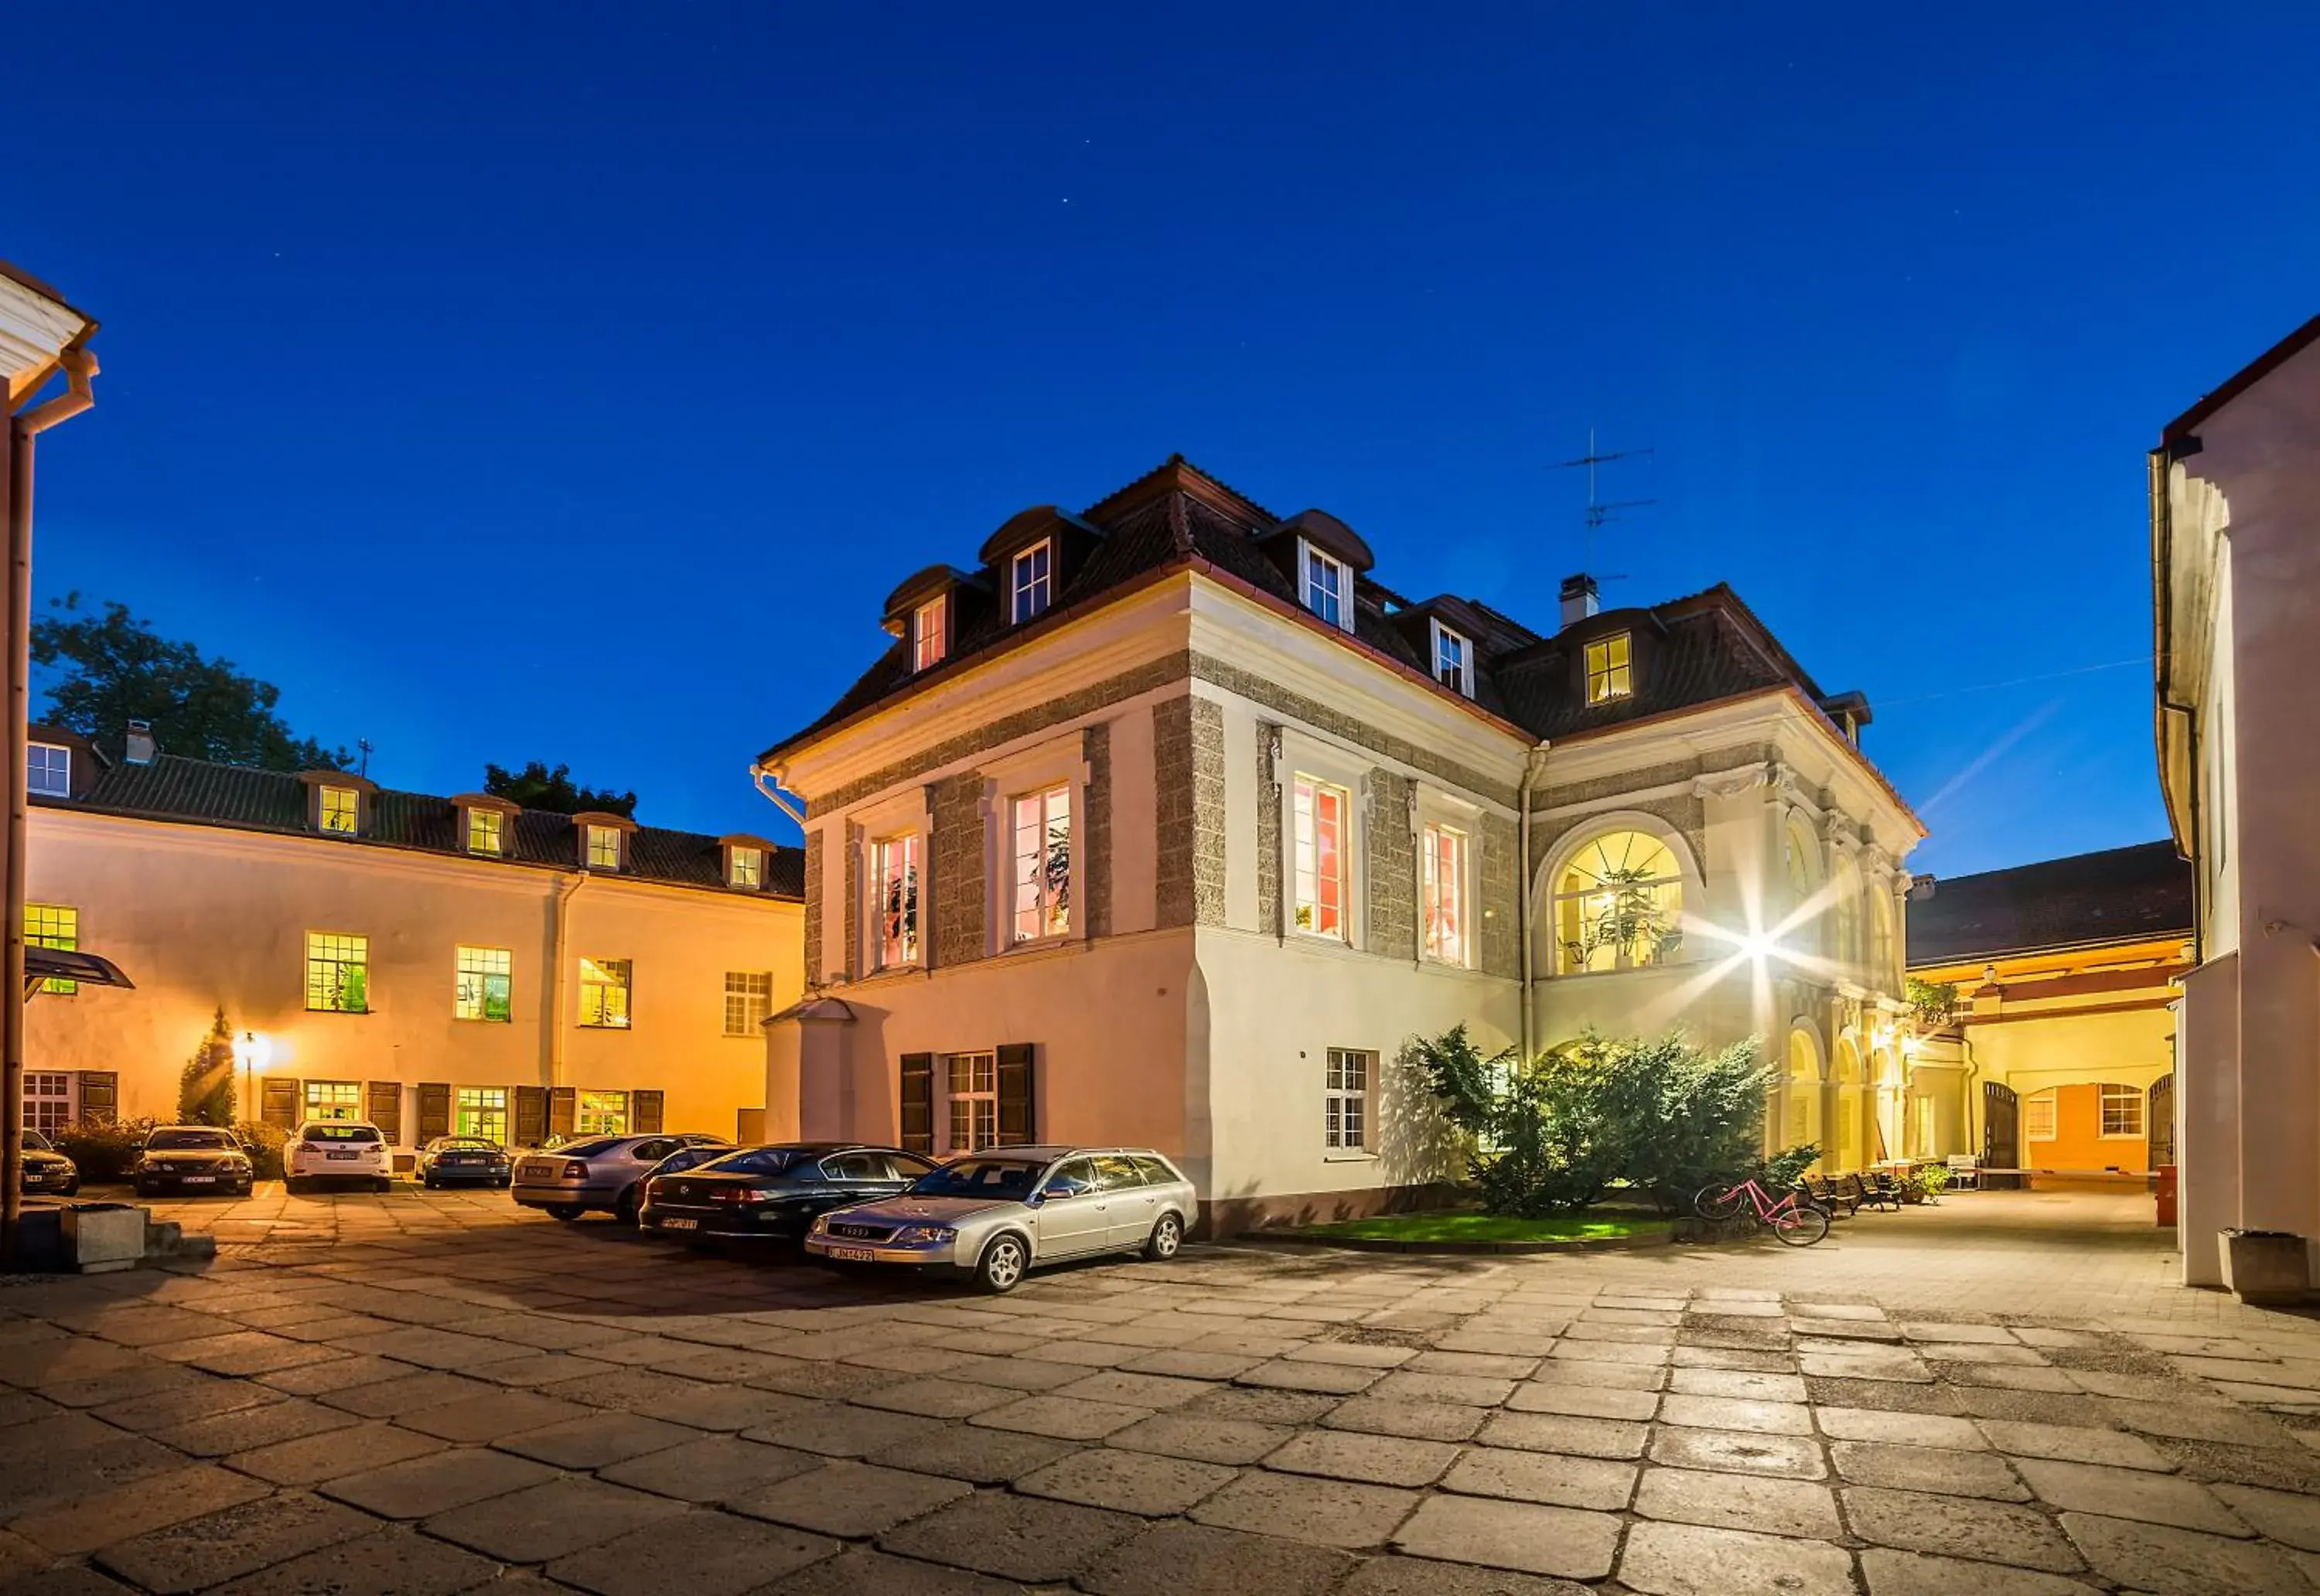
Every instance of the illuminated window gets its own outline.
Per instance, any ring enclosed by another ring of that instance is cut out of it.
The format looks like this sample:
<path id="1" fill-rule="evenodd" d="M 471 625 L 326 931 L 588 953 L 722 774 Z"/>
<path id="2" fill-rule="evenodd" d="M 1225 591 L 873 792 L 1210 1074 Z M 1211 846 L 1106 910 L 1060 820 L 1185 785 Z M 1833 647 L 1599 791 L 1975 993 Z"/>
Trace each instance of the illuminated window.
<path id="1" fill-rule="evenodd" d="M 872 847 L 873 920 L 875 928 L 874 966 L 879 969 L 917 964 L 920 957 L 920 839 L 914 833 L 877 840 Z"/>
<path id="2" fill-rule="evenodd" d="M 1674 855 L 1666 844 L 1640 831 L 1620 831 L 1596 838 L 1585 844 L 1563 869 L 1556 884 L 1554 923 L 1558 944 L 1560 972 L 1567 974 L 1644 967 L 1666 963 L 1681 946 L 1681 877 Z"/>
<path id="3" fill-rule="evenodd" d="M 730 1037 L 761 1037 L 761 1025 L 771 1014 L 772 977 L 770 972 L 727 972 L 724 978 L 724 1034 Z"/>
<path id="4" fill-rule="evenodd" d="M 1324 1102 L 1325 1117 L 1325 1148 L 1339 1150 L 1358 1150 L 1366 1148 L 1370 1087 L 1375 1073 L 1375 1054 L 1332 1047 L 1327 1053 Z"/>
<path id="5" fill-rule="evenodd" d="M 631 961 L 582 957 L 580 961 L 579 1026 L 600 1029 L 627 1029 L 630 1025 Z"/>
<path id="6" fill-rule="evenodd" d="M 1011 563 L 1012 620 L 1018 625 L 1038 617 L 1048 608 L 1052 598 L 1052 568 L 1054 546 L 1052 540 L 1044 540 L 1016 555 Z"/>
<path id="7" fill-rule="evenodd" d="M 320 793 L 320 828 L 323 832 L 351 835 L 357 832 L 359 809 L 359 793 L 356 788 L 323 784 Z"/>
<path id="8" fill-rule="evenodd" d="M 2129 1085 L 2105 1084 L 2100 1088 L 2100 1135 L 2105 1138 L 2141 1138 L 2145 1134 L 2144 1093 L 2141 1089 Z"/>
<path id="9" fill-rule="evenodd" d="M 367 940 L 366 937 L 310 931 L 306 938 L 305 1009 L 309 1011 L 363 1013 L 367 1011 Z"/>
<path id="10" fill-rule="evenodd" d="M 997 1136 L 996 1056 L 992 1051 L 952 1054 L 947 1056 L 947 1153 L 978 1152 L 996 1144 Z"/>
<path id="11" fill-rule="evenodd" d="M 748 847 L 736 847 L 731 849 L 728 884 L 736 888 L 757 890 L 762 885 L 764 856 L 762 850 Z"/>
<path id="12" fill-rule="evenodd" d="M 304 1084 L 304 1118 L 309 1120 L 340 1122 L 359 1120 L 359 1084 L 353 1082 L 308 1081 Z"/>
<path id="13" fill-rule="evenodd" d="M 455 1019 L 504 1023 L 512 1020 L 512 953 L 509 949 L 459 946 L 456 950 Z"/>
<path id="14" fill-rule="evenodd" d="M 27 1072 L 23 1076 L 23 1128 L 51 1138 L 74 1120 L 73 1075 L 61 1072 Z"/>
<path id="15" fill-rule="evenodd" d="M 1440 684 L 1471 698 L 1473 694 L 1473 648 L 1470 640 L 1461 634 L 1433 621 L 1434 650 L 1434 674 Z"/>
<path id="16" fill-rule="evenodd" d="M 471 807 L 467 812 L 467 847 L 471 853 L 496 856 L 502 854 L 504 816 L 499 811 Z"/>
<path id="17" fill-rule="evenodd" d="M 1430 823 L 1423 828 L 1421 868 L 1424 945 L 1428 958 L 1460 966 L 1468 963 L 1468 938 L 1465 889 L 1469 839 L 1462 831 Z"/>
<path id="18" fill-rule="evenodd" d="M 77 909 L 68 906 L 26 903 L 23 931 L 26 946 L 61 951 L 76 951 L 77 947 Z M 39 991 L 58 995 L 72 995 L 77 992 L 77 981 L 54 976 L 42 982 Z"/>
<path id="19" fill-rule="evenodd" d="M 1070 932 L 1071 820 L 1069 786 L 1065 784 L 1016 798 L 1012 804 L 1013 855 L 1013 940 L 1019 943 L 1066 935 Z"/>
<path id="20" fill-rule="evenodd" d="M 590 825 L 585 828 L 588 866 L 592 868 L 619 870 L 621 861 L 621 834 L 618 829 L 610 826 Z"/>
<path id="21" fill-rule="evenodd" d="M 1620 633 L 1590 643 L 1584 647 L 1588 703 L 1592 706 L 1632 694 L 1631 634 Z"/>
<path id="22" fill-rule="evenodd" d="M 1350 797 L 1346 790 L 1299 774 L 1293 784 L 1294 923 L 1300 931 L 1343 939 L 1349 934 L 1345 914 L 1348 886 L 1345 839 Z"/>
<path id="23" fill-rule="evenodd" d="M 583 1090 L 576 1094 L 575 1132 L 581 1136 L 618 1136 L 628 1134 L 630 1097 L 626 1092 Z"/>
<path id="24" fill-rule="evenodd" d="M 504 1146 L 508 1139 L 508 1093 L 504 1088 L 478 1088 L 464 1087 L 458 1089 L 453 1126 L 455 1135 L 480 1138 Z"/>
<path id="25" fill-rule="evenodd" d="M 2022 1100 L 2022 1123 L 2025 1138 L 2033 1141 L 2053 1141 L 2057 1133 L 2057 1100 L 2055 1093 L 2051 1089 Z"/>
<path id="26" fill-rule="evenodd" d="M 948 602 L 946 595 L 920 604 L 913 612 L 911 624 L 914 670 L 923 671 L 941 662 L 947 654 L 947 615 Z"/>
<path id="27" fill-rule="evenodd" d="M 27 751 L 26 789 L 29 793 L 61 797 L 70 796 L 70 750 L 63 747 L 35 742 L 29 745 Z"/>
<path id="28" fill-rule="evenodd" d="M 1351 630 L 1352 612 L 1350 572 L 1344 564 L 1308 544 L 1300 544 L 1301 589 L 1305 608 L 1329 624 Z"/>

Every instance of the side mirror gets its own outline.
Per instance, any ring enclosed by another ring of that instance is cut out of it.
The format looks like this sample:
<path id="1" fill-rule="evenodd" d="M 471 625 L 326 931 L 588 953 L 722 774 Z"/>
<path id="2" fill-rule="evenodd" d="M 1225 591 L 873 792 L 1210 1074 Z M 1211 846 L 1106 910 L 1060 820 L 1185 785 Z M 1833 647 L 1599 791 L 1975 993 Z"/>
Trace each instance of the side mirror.
<path id="1" fill-rule="evenodd" d="M 1041 1201 L 1068 1197 L 1077 1194 L 1077 1189 L 1072 1182 L 1064 1178 L 1058 1178 L 1051 1181 L 1042 1187 L 1038 1194 Z"/>

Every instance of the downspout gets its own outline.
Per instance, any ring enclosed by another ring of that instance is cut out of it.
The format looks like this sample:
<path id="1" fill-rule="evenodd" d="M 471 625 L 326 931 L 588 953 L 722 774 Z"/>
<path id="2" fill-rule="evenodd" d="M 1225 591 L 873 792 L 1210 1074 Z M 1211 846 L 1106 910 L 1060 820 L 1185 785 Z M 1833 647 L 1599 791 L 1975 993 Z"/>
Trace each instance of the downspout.
<path id="1" fill-rule="evenodd" d="M 1535 955 L 1532 920 L 1532 815 L 1530 800 L 1548 744 L 1543 740 L 1527 755 L 1518 786 L 1518 861 L 1520 875 L 1517 902 L 1518 936 L 1520 944 L 1519 1046 L 1518 1058 L 1527 1064 L 1532 1056 L 1535 1030 L 1534 1002 Z"/>
<path id="2" fill-rule="evenodd" d="M 565 1000 L 566 979 L 569 902 L 592 877 L 585 868 L 559 887 L 553 903 L 553 957 L 549 1018 L 548 1086 L 551 1088 L 566 1084 L 565 1057 L 566 1015 Z"/>
<path id="3" fill-rule="evenodd" d="M 2196 857 L 2201 838 L 2199 785 L 2199 729 L 2195 707 L 2170 696 L 2172 635 L 2172 521 L 2169 472 L 2177 457 L 2170 447 L 2163 445 L 2148 455 L 2148 489 L 2152 532 L 2156 620 L 2154 659 L 2154 693 L 2161 716 L 2180 715 L 2185 724 L 2189 805 L 2186 824 L 2189 848 Z M 2193 875 L 2194 911 L 2192 960 L 2195 968 L 2203 962 L 2205 884 L 2197 867 Z M 2163 728 L 2160 738 L 2162 784 L 2166 775 Z"/>

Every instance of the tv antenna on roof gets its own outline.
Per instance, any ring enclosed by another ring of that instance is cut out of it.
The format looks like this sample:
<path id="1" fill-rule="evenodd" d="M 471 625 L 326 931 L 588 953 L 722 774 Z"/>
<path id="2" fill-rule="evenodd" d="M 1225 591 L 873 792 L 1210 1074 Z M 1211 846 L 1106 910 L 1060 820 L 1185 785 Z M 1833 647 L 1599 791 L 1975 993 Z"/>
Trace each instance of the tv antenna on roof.
<path id="1" fill-rule="evenodd" d="M 1585 468 L 1587 475 L 1587 503 L 1584 513 L 1586 565 L 1592 566 L 1595 534 L 1607 523 L 1626 519 L 1620 512 L 1655 503 L 1654 497 L 1603 502 L 1598 492 L 1598 468 L 1600 465 L 1626 459 L 1654 457 L 1655 451 L 1652 447 L 1609 451 L 1598 449 L 1596 430 L 1590 426 L 1586 453 L 1579 458 L 1559 463 L 1556 468 Z"/>
<path id="2" fill-rule="evenodd" d="M 358 775 L 367 778 L 367 765 L 370 755 L 374 751 L 372 743 L 366 738 L 358 738 L 358 744 L 359 757 Z"/>

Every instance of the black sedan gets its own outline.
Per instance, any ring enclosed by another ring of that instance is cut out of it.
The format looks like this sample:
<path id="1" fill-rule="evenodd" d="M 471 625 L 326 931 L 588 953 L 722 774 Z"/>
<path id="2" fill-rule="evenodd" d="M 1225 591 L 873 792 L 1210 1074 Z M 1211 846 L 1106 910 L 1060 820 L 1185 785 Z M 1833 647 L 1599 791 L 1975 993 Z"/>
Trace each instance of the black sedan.
<path id="1" fill-rule="evenodd" d="M 168 1191 L 250 1195 L 254 1166 L 246 1148 L 230 1130 L 203 1126 L 163 1126 L 150 1131 L 131 1174 L 137 1196 L 152 1196 Z"/>
<path id="2" fill-rule="evenodd" d="M 930 1159 L 899 1149 L 841 1142 L 796 1142 L 743 1149 L 681 1174 L 657 1174 L 648 1182 L 639 1222 L 644 1230 L 694 1239 L 801 1241 L 815 1216 L 847 1204 L 899 1193 L 936 1166 Z"/>
<path id="3" fill-rule="evenodd" d="M 23 1168 L 21 1190 L 27 1194 L 70 1196 L 78 1192 L 80 1183 L 79 1171 L 70 1158 L 57 1151 L 42 1134 L 29 1128 L 23 1132 Z"/>
<path id="4" fill-rule="evenodd" d="M 507 1188 L 512 1179 L 512 1162 L 503 1148 L 489 1139 L 478 1137 L 449 1135 L 433 1138 L 419 1149 L 415 1159 L 416 1172 L 423 1187 L 431 1188 L 464 1183 Z"/>

